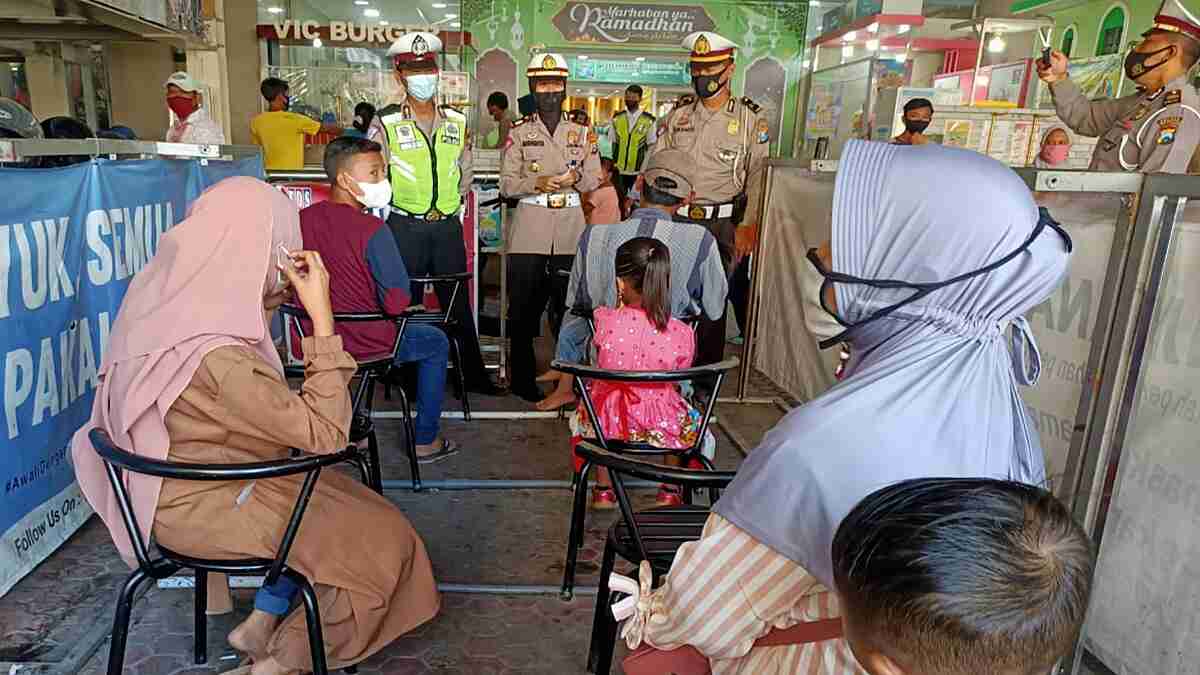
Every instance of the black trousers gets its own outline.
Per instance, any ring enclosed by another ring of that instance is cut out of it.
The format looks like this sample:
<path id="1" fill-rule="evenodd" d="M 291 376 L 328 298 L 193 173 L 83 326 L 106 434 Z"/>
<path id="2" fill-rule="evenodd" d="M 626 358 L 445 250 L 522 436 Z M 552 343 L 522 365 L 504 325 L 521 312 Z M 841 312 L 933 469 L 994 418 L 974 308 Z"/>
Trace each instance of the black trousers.
<path id="1" fill-rule="evenodd" d="M 542 316 L 550 301 L 556 310 L 550 313 L 551 327 L 556 335 L 562 321 L 569 278 L 560 271 L 570 272 L 574 257 L 569 255 L 510 254 L 507 258 L 509 303 L 508 310 L 508 332 L 510 340 L 510 367 L 511 387 L 514 392 L 530 391 L 536 388 L 536 359 L 533 344 L 540 331 Z"/>
<path id="2" fill-rule="evenodd" d="M 746 322 L 750 289 L 749 258 L 743 258 L 735 269 L 729 283 L 729 302 L 733 307 L 739 330 L 744 338 L 746 334 Z"/>
<path id="3" fill-rule="evenodd" d="M 697 348 L 695 365 L 709 365 L 723 360 L 726 340 L 726 312 L 715 321 L 703 316 L 697 326 Z M 731 274 L 735 248 L 735 235 L 736 227 L 730 218 L 711 220 L 693 220 L 676 214 L 673 219 L 677 222 L 687 222 L 702 225 L 711 232 L 717 241 L 719 252 L 727 278 Z"/>
<path id="4" fill-rule="evenodd" d="M 621 174 L 619 177 L 621 183 L 624 189 L 626 194 L 630 194 L 633 190 L 636 182 L 639 176 L 638 174 L 628 175 Z"/>
<path id="5" fill-rule="evenodd" d="M 440 221 L 428 221 L 392 213 L 387 222 L 396 240 L 409 275 L 418 277 L 460 273 L 467 271 L 463 226 L 456 215 Z M 477 331 L 471 309 L 468 283 L 463 283 L 460 288 L 453 317 L 458 327 L 456 336 L 460 343 L 464 377 L 469 388 L 485 383 L 489 381 L 481 353 Z M 444 307 L 450 302 L 451 286 L 439 284 L 435 286 L 440 304 Z M 422 285 L 414 283 L 412 289 L 413 303 L 419 303 L 424 293 Z"/>

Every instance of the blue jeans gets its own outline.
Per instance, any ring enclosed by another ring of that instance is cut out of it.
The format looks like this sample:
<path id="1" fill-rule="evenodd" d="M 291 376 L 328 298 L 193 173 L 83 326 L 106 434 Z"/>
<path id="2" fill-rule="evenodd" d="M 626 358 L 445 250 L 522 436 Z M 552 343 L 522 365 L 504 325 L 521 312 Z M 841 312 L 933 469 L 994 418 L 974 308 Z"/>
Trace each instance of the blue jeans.
<path id="1" fill-rule="evenodd" d="M 271 586 L 263 585 L 256 594 L 254 605 L 255 609 L 277 616 L 285 616 L 289 611 L 292 599 L 298 591 L 296 584 L 287 577 L 281 575 L 275 584 Z"/>
<path id="2" fill-rule="evenodd" d="M 417 362 L 417 414 L 415 424 L 415 442 L 419 445 L 426 445 L 434 442 L 439 433 L 441 409 L 444 398 L 449 350 L 448 337 L 439 329 L 430 325 L 410 324 L 406 327 L 404 337 L 395 360 L 397 364 L 412 362 Z"/>
<path id="3" fill-rule="evenodd" d="M 568 312 L 560 328 L 556 348 L 555 358 L 563 362 L 579 364 L 586 363 L 587 347 L 591 335 L 591 331 L 586 319 Z"/>

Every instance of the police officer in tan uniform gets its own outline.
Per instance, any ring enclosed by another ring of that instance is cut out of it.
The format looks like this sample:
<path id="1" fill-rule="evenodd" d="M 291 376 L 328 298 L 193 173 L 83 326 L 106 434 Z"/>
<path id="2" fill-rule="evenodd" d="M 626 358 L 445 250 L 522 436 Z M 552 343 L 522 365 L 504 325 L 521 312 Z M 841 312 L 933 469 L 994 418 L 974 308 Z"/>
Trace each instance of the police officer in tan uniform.
<path id="1" fill-rule="evenodd" d="M 700 224 L 709 229 L 717 240 L 727 273 L 732 273 L 736 264 L 753 251 L 760 219 L 759 212 L 765 177 L 765 163 L 769 154 L 769 121 L 751 99 L 734 97 L 731 90 L 736 44 L 714 32 L 702 31 L 688 36 L 682 45 L 690 51 L 691 70 L 695 95 L 683 96 L 669 114 L 655 149 L 675 148 L 687 152 L 693 160 L 688 177 L 696 193 L 695 203 L 677 213 L 676 220 Z M 724 355 L 725 319 L 724 315 L 718 321 L 703 320 L 698 328 L 697 364 L 720 362 Z"/>
<path id="2" fill-rule="evenodd" d="M 1181 0 L 1164 0 L 1152 28 L 1143 34 L 1143 39 L 1128 55 L 1125 62 L 1125 74 L 1138 85 L 1139 93 L 1113 100 L 1089 100 L 1067 74 L 1068 59 L 1060 52 L 1052 52 L 1049 68 L 1038 61 L 1039 77 L 1049 84 L 1058 115 L 1068 127 L 1084 136 L 1099 136 L 1089 169 L 1100 171 L 1125 171 L 1185 173 L 1200 140 L 1200 97 L 1188 79 L 1188 72 L 1200 56 L 1200 15 L 1184 7 Z"/>
<path id="3" fill-rule="evenodd" d="M 535 383 L 536 367 L 533 343 L 540 330 L 541 318 L 549 300 L 557 307 L 565 306 L 567 278 L 560 270 L 569 272 L 585 222 L 580 193 L 594 190 L 599 186 L 601 170 L 595 136 L 584 126 L 570 121 L 562 109 L 569 70 L 566 60 L 559 54 L 537 54 L 527 68 L 528 84 L 536 103 L 536 112 L 514 123 L 502 154 L 500 191 L 506 197 L 518 200 L 517 210 L 507 233 L 511 382 L 512 392 L 534 403 L 544 397 Z"/>

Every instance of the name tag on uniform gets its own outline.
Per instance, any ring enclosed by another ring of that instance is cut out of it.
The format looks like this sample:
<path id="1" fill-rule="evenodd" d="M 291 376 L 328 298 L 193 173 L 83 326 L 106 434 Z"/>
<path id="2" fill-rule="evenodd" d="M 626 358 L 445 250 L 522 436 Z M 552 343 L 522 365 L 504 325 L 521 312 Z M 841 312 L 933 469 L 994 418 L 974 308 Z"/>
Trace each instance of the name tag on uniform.
<path id="1" fill-rule="evenodd" d="M 396 128 L 397 137 L 401 143 L 408 142 L 416 141 L 415 131 L 411 123 L 407 123 Z"/>
<path id="2" fill-rule="evenodd" d="M 404 142 L 399 143 L 401 150 L 415 150 L 420 149 L 421 145 L 419 141 L 415 141 Z"/>
<path id="3" fill-rule="evenodd" d="M 459 145 L 461 142 L 461 136 L 458 125 L 453 124 L 449 124 L 443 128 L 443 142 L 449 145 Z"/>
<path id="4" fill-rule="evenodd" d="M 737 152 L 733 150 L 722 150 L 718 153 L 721 160 L 725 162 L 733 162 L 737 157 Z"/>
<path id="5" fill-rule="evenodd" d="M 522 147 L 544 147 L 545 145 L 544 140 L 526 140 L 522 142 Z"/>

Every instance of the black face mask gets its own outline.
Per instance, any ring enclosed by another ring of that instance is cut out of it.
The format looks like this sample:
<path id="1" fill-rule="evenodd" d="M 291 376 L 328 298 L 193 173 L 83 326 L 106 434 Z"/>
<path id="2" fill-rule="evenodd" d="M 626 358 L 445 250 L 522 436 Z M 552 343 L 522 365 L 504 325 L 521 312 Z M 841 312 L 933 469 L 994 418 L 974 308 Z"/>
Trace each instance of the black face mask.
<path id="1" fill-rule="evenodd" d="M 923 133 L 928 127 L 930 123 L 930 120 L 914 120 L 906 118 L 903 120 L 906 131 L 913 134 Z"/>
<path id="2" fill-rule="evenodd" d="M 1165 59 L 1151 66 L 1147 66 L 1146 62 L 1151 58 L 1174 48 L 1173 44 L 1153 52 L 1141 53 L 1135 51 L 1128 54 L 1125 60 L 1124 67 L 1127 77 L 1131 80 L 1135 80 L 1148 72 L 1168 63 L 1170 59 Z"/>
<path id="3" fill-rule="evenodd" d="M 626 103 L 626 107 L 627 111 L 632 112 L 637 112 L 640 107 L 640 102 L 627 100 Z"/>
<path id="4" fill-rule="evenodd" d="M 807 257 L 825 279 L 819 296 L 823 307 L 845 330 L 838 335 L 820 342 L 818 347 L 825 349 L 850 340 L 853 333 L 858 328 L 889 315 L 901 308 L 945 287 L 965 281 L 991 272 L 1012 261 L 1029 248 L 1047 227 L 1061 235 L 1068 254 L 1073 250 L 1073 242 L 1068 234 L 1043 206 L 1039 211 L 1039 221 L 1027 239 L 1018 248 L 1002 258 L 986 266 L 943 281 L 921 283 L 896 280 L 863 278 L 828 270 L 822 262 L 816 248 L 809 249 Z M 845 319 L 826 305 L 826 288 L 835 283 L 866 286 L 884 289 L 905 289 L 913 291 L 910 296 L 878 311 L 865 318 L 853 323 Z"/>
<path id="5" fill-rule="evenodd" d="M 707 99 L 719 93 L 726 85 L 720 81 L 725 71 L 714 75 L 694 75 L 692 79 L 695 92 L 702 99 Z"/>
<path id="6" fill-rule="evenodd" d="M 565 91 L 559 91 L 557 92 L 539 92 L 534 94 L 535 102 L 539 113 L 544 117 L 558 115 L 562 112 L 562 107 L 565 100 Z"/>

